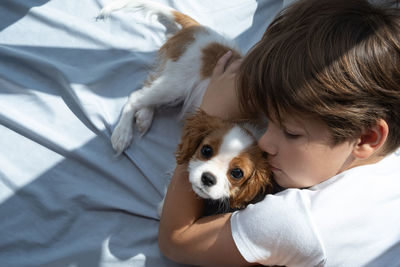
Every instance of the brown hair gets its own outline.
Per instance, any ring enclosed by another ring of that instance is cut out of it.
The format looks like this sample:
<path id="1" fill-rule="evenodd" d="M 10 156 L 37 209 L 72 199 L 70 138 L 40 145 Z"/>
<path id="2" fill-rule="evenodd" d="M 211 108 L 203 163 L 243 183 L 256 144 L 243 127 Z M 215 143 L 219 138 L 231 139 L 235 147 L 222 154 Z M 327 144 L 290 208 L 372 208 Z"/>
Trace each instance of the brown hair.
<path id="1" fill-rule="evenodd" d="M 273 118 L 282 124 L 282 116 L 295 112 L 316 117 L 325 122 L 330 129 L 334 144 L 356 137 L 375 124 L 379 118 L 385 119 L 389 126 L 389 134 L 385 147 L 385 153 L 393 152 L 400 144 L 400 10 L 390 5 L 373 5 L 363 0 L 300 0 L 279 13 L 266 31 L 260 42 L 256 44 L 245 58 L 238 79 L 238 93 L 243 111 L 247 113 L 263 113 L 269 118 Z"/>

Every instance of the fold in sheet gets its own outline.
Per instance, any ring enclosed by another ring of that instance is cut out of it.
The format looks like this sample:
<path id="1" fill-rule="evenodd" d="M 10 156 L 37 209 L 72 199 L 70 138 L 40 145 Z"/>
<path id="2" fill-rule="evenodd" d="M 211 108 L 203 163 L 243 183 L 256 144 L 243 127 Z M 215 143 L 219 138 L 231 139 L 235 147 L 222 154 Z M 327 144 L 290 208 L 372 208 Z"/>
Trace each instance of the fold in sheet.
<path id="1" fill-rule="evenodd" d="M 122 107 L 131 91 L 140 88 L 160 46 L 165 40 L 165 29 L 153 18 L 146 19 L 141 13 L 116 12 L 107 21 L 95 21 L 96 15 L 109 0 L 51 0 L 26 1 L 22 0 L 4 0 L 0 5 L 0 238 L 0 266 L 178 266 L 162 256 L 157 245 L 158 220 L 157 207 L 168 181 L 167 175 L 174 165 L 174 149 L 179 140 L 181 124 L 178 120 L 179 107 L 157 112 L 152 128 L 143 138 L 135 131 L 133 144 L 122 157 L 115 158 L 110 143 L 111 132 L 117 121 Z M 231 0 L 179 1 L 159 0 L 192 16 L 197 20 L 237 40 L 240 48 L 245 52 L 260 39 L 267 25 L 282 6 L 284 1 L 272 0 Z"/>

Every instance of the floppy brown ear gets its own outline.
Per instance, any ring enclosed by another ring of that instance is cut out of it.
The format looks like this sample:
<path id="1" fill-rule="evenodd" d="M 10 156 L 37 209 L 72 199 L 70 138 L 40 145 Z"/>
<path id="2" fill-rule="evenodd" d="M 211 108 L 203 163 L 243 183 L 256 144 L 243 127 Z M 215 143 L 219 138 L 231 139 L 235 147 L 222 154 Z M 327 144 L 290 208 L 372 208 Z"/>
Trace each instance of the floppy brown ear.
<path id="1" fill-rule="evenodd" d="M 237 209 L 241 209 L 251 203 L 255 203 L 263 199 L 264 195 L 273 192 L 272 174 L 268 166 L 266 158 L 262 156 L 262 152 L 260 151 L 258 147 L 254 147 L 250 153 L 253 155 L 252 160 L 254 164 L 255 168 L 251 176 L 241 188 L 237 195 L 233 198 L 230 201 L 231 208 Z"/>
<path id="2" fill-rule="evenodd" d="M 180 164 L 187 163 L 191 158 L 195 152 L 197 148 L 201 142 L 209 133 L 213 131 L 219 127 L 222 121 L 220 118 L 208 115 L 207 113 L 200 109 L 198 109 L 195 113 L 187 118 L 184 125 L 182 132 L 181 140 L 178 146 L 175 154 L 177 163 Z"/>
<path id="3" fill-rule="evenodd" d="M 255 203 L 261 200 L 264 196 L 272 191 L 271 189 L 272 185 L 270 179 L 270 174 L 266 171 L 260 170 L 256 170 L 253 175 L 248 181 L 245 187 L 241 188 L 241 190 L 234 198 L 230 200 L 230 204 L 231 208 L 237 209 L 241 209 L 246 207 L 249 203 Z"/>

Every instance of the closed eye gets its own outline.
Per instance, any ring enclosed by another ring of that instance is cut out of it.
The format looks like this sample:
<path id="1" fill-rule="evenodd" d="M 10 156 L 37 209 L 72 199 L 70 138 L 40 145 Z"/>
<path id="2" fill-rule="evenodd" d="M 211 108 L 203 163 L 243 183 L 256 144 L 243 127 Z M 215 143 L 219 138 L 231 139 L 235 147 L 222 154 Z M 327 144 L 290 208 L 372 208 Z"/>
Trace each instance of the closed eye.
<path id="1" fill-rule="evenodd" d="M 302 136 L 301 135 L 301 134 L 292 133 L 286 130 L 284 130 L 284 134 L 287 138 L 292 139 L 296 139 Z"/>

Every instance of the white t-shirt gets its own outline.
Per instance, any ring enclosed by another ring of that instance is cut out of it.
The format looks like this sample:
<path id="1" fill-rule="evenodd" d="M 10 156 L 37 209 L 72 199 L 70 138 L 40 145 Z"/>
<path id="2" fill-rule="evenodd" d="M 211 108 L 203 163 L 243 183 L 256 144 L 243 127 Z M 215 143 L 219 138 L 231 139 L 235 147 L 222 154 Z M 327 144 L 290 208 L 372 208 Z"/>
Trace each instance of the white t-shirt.
<path id="1" fill-rule="evenodd" d="M 268 195 L 264 200 L 245 209 L 234 213 L 231 218 L 232 234 L 237 247 L 245 259 L 249 262 L 256 262 L 267 265 L 304 266 L 400 266 L 400 157 L 397 153 L 389 156 L 375 164 L 356 167 L 346 171 L 322 183 L 307 189 L 288 189 L 275 195 Z"/>

